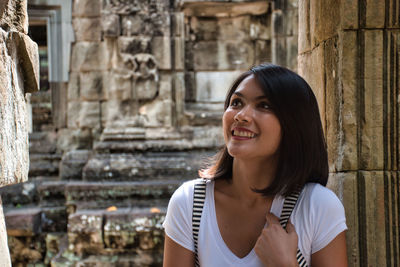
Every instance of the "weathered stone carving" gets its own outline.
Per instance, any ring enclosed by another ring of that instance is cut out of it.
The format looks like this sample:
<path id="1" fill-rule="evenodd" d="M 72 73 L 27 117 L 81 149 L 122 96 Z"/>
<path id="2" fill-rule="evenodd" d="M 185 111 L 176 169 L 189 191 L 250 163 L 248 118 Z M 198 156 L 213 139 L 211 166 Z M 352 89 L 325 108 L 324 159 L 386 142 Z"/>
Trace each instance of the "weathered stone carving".
<path id="1" fill-rule="evenodd" d="M 158 92 L 158 84 L 159 78 L 157 68 L 157 64 L 155 58 L 150 54 L 141 53 L 135 55 L 131 57 L 126 57 L 124 60 L 125 64 L 132 66 L 130 70 L 131 71 L 130 76 L 132 80 L 132 98 L 136 98 L 140 100 L 150 100 L 154 98 Z"/>
<path id="2" fill-rule="evenodd" d="M 115 14 L 105 13 L 102 17 L 101 24 L 104 37 L 116 37 L 120 35 L 120 20 L 119 16 Z"/>
<path id="3" fill-rule="evenodd" d="M 104 8 L 105 9 L 117 14 L 130 14 L 135 13 L 141 10 L 141 8 L 140 1 L 136 0 L 105 0 L 104 3 L 105 3 Z"/>

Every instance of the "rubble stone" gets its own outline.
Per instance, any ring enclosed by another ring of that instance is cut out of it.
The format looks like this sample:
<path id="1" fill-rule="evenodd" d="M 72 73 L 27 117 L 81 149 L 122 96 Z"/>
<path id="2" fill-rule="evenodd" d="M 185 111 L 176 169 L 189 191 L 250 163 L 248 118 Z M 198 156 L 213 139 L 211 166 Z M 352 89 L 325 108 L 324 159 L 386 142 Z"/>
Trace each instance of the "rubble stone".
<path id="1" fill-rule="evenodd" d="M 124 209 L 105 213 L 104 237 L 105 245 L 110 248 L 117 249 L 124 249 L 138 245 L 141 249 L 146 250 L 158 248 L 163 244 L 163 236 L 162 234 L 163 230 L 161 225 L 165 217 L 165 214 L 156 213 L 136 212 L 133 210 L 127 210 Z"/>
<path id="2" fill-rule="evenodd" d="M 46 246 L 46 255 L 44 263 L 46 264 L 50 264 L 52 259 L 60 252 L 61 248 L 61 239 L 65 238 L 66 236 L 66 234 L 62 233 L 48 233 L 45 238 Z"/>
<path id="3" fill-rule="evenodd" d="M 17 266 L 26 266 L 30 264 L 39 264 L 43 260 L 44 256 L 44 245 L 43 240 L 39 237 L 18 237 L 10 236 L 9 238 L 8 245 L 10 249 L 11 259 L 13 264 Z"/>
<path id="4" fill-rule="evenodd" d="M 68 233 L 69 249 L 79 256 L 81 256 L 86 253 L 95 253 L 100 250 L 104 247 L 102 238 L 103 211 L 79 211 L 68 216 Z"/>

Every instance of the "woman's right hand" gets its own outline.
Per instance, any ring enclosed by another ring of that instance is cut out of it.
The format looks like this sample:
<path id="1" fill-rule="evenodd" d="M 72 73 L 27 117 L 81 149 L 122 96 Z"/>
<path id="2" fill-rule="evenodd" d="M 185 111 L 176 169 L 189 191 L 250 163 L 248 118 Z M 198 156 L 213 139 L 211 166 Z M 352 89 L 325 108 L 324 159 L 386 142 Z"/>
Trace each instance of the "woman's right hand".
<path id="1" fill-rule="evenodd" d="M 298 244 L 298 237 L 294 227 L 289 221 L 286 230 L 281 226 L 278 218 L 270 212 L 266 216 L 267 226 L 263 230 L 256 243 L 254 249 L 256 254 L 264 265 L 270 267 L 287 267 L 298 266 L 296 256 Z"/>

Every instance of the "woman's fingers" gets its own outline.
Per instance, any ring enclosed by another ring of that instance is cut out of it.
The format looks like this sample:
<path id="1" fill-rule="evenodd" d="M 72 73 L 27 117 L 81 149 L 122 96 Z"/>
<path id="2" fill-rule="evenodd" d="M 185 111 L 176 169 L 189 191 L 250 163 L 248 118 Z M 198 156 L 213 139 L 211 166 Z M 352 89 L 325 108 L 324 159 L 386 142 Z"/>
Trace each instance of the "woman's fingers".
<path id="1" fill-rule="evenodd" d="M 279 219 L 280 218 L 276 217 L 273 213 L 268 212 L 266 215 L 266 219 L 267 225 L 268 226 L 271 224 L 280 224 Z"/>
<path id="2" fill-rule="evenodd" d="M 290 223 L 288 223 L 287 231 L 282 227 L 279 221 L 278 217 L 271 213 L 266 214 L 267 227 L 262 230 L 262 232 L 257 241 L 254 248 L 257 255 L 264 264 L 266 266 L 288 266 L 296 260 L 296 255 L 298 238 L 293 225 Z"/>
<path id="3" fill-rule="evenodd" d="M 295 228 L 293 224 L 289 221 L 288 222 L 286 228 L 286 232 L 289 234 L 293 233 L 294 231 L 295 233 Z"/>

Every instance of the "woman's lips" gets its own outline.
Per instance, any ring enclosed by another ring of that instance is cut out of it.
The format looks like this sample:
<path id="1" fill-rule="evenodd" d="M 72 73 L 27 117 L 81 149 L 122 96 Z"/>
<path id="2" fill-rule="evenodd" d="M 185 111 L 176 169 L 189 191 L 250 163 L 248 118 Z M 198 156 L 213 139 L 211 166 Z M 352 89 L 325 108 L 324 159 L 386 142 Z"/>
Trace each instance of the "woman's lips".
<path id="1" fill-rule="evenodd" d="M 242 140 L 254 138 L 256 135 L 255 133 L 247 129 L 243 128 L 234 128 L 232 131 L 232 137 L 236 139 Z"/>

